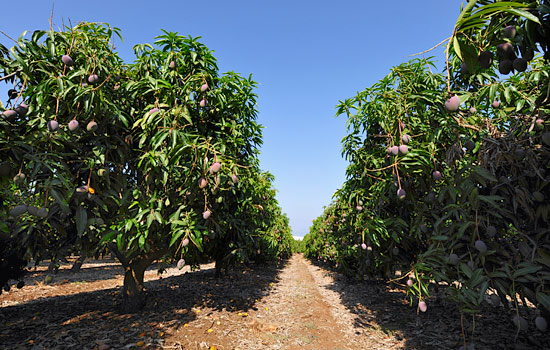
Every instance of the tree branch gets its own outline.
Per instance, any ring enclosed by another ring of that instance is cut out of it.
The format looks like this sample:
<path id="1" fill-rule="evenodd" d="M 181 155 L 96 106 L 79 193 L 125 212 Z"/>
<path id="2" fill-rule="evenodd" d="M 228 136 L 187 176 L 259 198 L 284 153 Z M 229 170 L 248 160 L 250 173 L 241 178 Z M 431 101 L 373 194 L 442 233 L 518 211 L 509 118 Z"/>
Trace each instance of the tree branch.
<path id="1" fill-rule="evenodd" d="M 0 81 L 6 80 L 6 79 L 10 78 L 20 72 L 22 71 L 18 70 L 10 74 L 0 78 Z"/>
<path id="2" fill-rule="evenodd" d="M 129 264 L 128 265 L 129 260 L 119 251 L 115 243 L 111 242 L 110 241 L 107 245 L 110 250 L 116 255 L 117 259 L 121 262 L 123 266 L 128 266 Z"/>

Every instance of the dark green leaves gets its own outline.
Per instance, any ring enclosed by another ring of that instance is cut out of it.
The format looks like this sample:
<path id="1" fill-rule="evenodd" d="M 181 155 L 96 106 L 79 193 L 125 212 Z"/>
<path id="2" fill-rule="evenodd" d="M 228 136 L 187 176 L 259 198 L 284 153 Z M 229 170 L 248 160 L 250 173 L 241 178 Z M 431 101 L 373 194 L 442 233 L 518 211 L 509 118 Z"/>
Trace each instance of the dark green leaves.
<path id="1" fill-rule="evenodd" d="M 77 231 L 78 235 L 81 236 L 84 232 L 87 226 L 87 214 L 86 209 L 79 205 L 77 208 L 75 216 Z"/>

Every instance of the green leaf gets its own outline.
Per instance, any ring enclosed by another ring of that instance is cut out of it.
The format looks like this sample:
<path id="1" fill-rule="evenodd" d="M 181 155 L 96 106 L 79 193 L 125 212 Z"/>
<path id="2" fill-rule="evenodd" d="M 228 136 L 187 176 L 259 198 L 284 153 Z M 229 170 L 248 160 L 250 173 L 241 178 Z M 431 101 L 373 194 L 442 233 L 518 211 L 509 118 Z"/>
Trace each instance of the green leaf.
<path id="1" fill-rule="evenodd" d="M 464 234 L 464 233 L 470 226 L 474 224 L 473 222 L 469 221 L 466 222 L 460 226 L 460 228 L 457 233 L 457 238 L 461 238 Z"/>
<path id="2" fill-rule="evenodd" d="M 512 101 L 511 94 L 510 86 L 507 86 L 504 90 L 504 96 L 505 100 L 509 103 Z"/>
<path id="3" fill-rule="evenodd" d="M 77 233 L 79 237 L 83 234 L 86 228 L 87 224 L 87 212 L 85 208 L 80 205 L 77 208 L 75 217 L 77 229 Z"/>
<path id="4" fill-rule="evenodd" d="M 123 251 L 124 241 L 124 237 L 123 233 L 119 233 L 117 236 L 116 240 L 117 242 L 117 248 L 119 251 Z"/>
<path id="5" fill-rule="evenodd" d="M 469 266 L 464 263 L 460 263 L 460 265 L 459 266 L 461 271 L 469 278 L 471 278 L 472 274 L 472 271 Z"/>
<path id="6" fill-rule="evenodd" d="M 537 17 L 529 12 L 522 9 L 514 8 L 511 8 L 507 9 L 502 10 L 504 11 L 513 14 L 518 15 L 516 16 L 524 17 L 528 19 L 533 22 L 538 23 L 536 24 L 541 24 L 538 18 L 539 17 Z"/>
<path id="7" fill-rule="evenodd" d="M 498 271 L 493 271 L 488 274 L 488 277 L 492 279 L 497 278 L 508 278 L 508 276 L 505 272 L 496 270 Z"/>
<path id="8" fill-rule="evenodd" d="M 485 179 L 492 182 L 496 182 L 497 181 L 496 177 L 491 174 L 487 169 L 480 167 L 475 167 L 475 169 L 474 171 L 479 175 Z"/>
<path id="9" fill-rule="evenodd" d="M 111 241 L 116 234 L 116 231 L 111 231 L 103 236 L 100 241 L 100 245 L 104 244 Z"/>
<path id="10" fill-rule="evenodd" d="M 193 242 L 197 248 L 200 252 L 203 252 L 202 241 L 202 232 L 199 230 L 195 230 L 193 236 L 195 237 L 190 237 Z"/>
<path id="11" fill-rule="evenodd" d="M 49 54 L 51 58 L 56 57 L 55 42 L 55 35 L 53 30 L 49 30 L 51 31 L 48 31 L 49 35 L 49 37 L 47 40 L 48 42 Z"/>
<path id="12" fill-rule="evenodd" d="M 50 190 L 51 195 L 54 197 L 55 201 L 59 204 L 61 208 L 65 213 L 69 213 L 70 211 L 68 203 L 62 195 L 56 190 L 52 188 Z"/>
<path id="13" fill-rule="evenodd" d="M 497 88 L 498 90 L 499 85 L 495 83 L 490 86 L 489 93 L 489 99 L 492 103 L 493 100 L 495 100 L 496 94 Z"/>
<path id="14" fill-rule="evenodd" d="M 523 99 L 518 99 L 516 103 L 516 112 L 521 111 L 525 104 L 525 100 Z"/>
<path id="15" fill-rule="evenodd" d="M 462 59 L 463 61 L 462 52 L 461 54 L 460 44 L 458 39 L 456 35 L 453 38 L 453 48 L 455 52 L 461 61 Z"/>
<path id="16" fill-rule="evenodd" d="M 544 293 L 540 292 L 539 291 L 536 295 L 537 301 L 543 305 L 547 310 L 550 310 L 550 296 Z"/>
<path id="17" fill-rule="evenodd" d="M 466 6 L 459 15 L 456 22 L 455 27 L 456 28 L 460 28 L 467 20 L 466 15 L 470 13 L 470 12 L 477 2 L 477 0 L 470 0 Z"/>
<path id="18" fill-rule="evenodd" d="M 185 232 L 184 230 L 179 230 L 174 232 L 170 241 L 169 247 L 170 246 L 171 248 L 174 244 Z"/>
<path id="19" fill-rule="evenodd" d="M 537 252 L 539 255 L 540 256 L 536 259 L 534 259 L 538 262 L 542 263 L 547 266 L 550 267 L 550 253 L 548 253 L 541 248 L 539 248 L 538 247 Z"/>
<path id="20" fill-rule="evenodd" d="M 540 266 L 529 266 L 527 267 L 526 267 L 519 269 L 513 273 L 513 279 L 515 279 L 521 276 L 534 273 L 542 269 L 542 267 Z"/>
<path id="21" fill-rule="evenodd" d="M 163 223 L 163 219 L 161 214 L 157 211 L 154 211 L 153 213 L 157 221 L 162 224 Z"/>

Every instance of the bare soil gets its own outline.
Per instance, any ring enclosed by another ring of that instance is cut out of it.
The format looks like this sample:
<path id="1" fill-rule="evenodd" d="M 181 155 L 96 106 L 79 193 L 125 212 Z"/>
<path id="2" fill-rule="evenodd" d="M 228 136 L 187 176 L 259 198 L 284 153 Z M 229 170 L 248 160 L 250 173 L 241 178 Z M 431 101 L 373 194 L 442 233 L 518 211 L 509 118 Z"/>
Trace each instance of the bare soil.
<path id="1" fill-rule="evenodd" d="M 313 264 L 296 254 L 289 260 L 276 265 L 265 265 L 236 269 L 220 279 L 215 278 L 213 264 L 203 265 L 199 271 L 171 268 L 159 276 L 154 266 L 146 272 L 146 286 L 149 296 L 146 308 L 140 314 L 122 314 L 117 311 L 118 295 L 123 279 L 121 266 L 112 260 L 92 260 L 84 264 L 80 272 L 71 273 L 69 264 L 63 264 L 51 284 L 44 284 L 48 266 L 42 265 L 25 275 L 26 286 L 0 295 L 0 349 L 213 349 L 225 350 L 230 349 L 328 349 L 458 349 L 465 343 L 461 333 L 464 327 L 467 345 L 475 344 L 475 349 L 550 349 L 550 342 L 546 334 L 535 329 L 532 320 L 535 316 L 532 309 L 522 309 L 523 316 L 531 320 L 529 331 L 518 334 L 510 320 L 514 314 L 502 306 L 485 305 L 481 316 L 463 318 L 461 327 L 460 313 L 455 306 L 435 297 L 428 300 L 428 312 L 418 314 L 402 289 L 395 289 L 379 281 L 352 281 L 322 266 Z"/>

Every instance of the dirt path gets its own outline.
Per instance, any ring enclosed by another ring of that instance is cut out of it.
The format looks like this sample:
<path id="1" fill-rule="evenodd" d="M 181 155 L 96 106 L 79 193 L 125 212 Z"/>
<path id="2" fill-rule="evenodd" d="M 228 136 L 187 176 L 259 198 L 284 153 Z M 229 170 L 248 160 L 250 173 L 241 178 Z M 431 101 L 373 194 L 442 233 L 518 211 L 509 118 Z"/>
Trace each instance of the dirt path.
<path id="1" fill-rule="evenodd" d="M 244 349 L 259 349 L 263 348 L 278 349 L 321 349 L 332 350 L 348 348 L 348 340 L 345 333 L 331 313 L 331 306 L 327 304 L 320 292 L 314 279 L 308 268 L 308 264 L 301 255 L 295 255 L 281 273 L 279 281 L 268 296 L 260 302 L 262 311 L 250 324 L 257 334 L 258 338 L 250 337 L 241 340 L 239 346 Z"/>
<path id="2" fill-rule="evenodd" d="M 388 335 L 386 331 L 380 327 L 369 327 L 368 331 L 358 332 L 364 327 L 357 324 L 354 316 L 342 302 L 338 292 L 329 288 L 333 283 L 333 276 L 324 269 L 314 266 L 301 255 L 296 254 L 292 257 L 276 275 L 263 292 L 263 297 L 255 299 L 249 309 L 238 305 L 240 300 L 230 299 L 230 305 L 237 304 L 235 308 L 227 308 L 218 310 L 202 305 L 197 305 L 192 311 L 196 316 L 195 320 L 179 328 L 166 339 L 166 343 L 186 349 L 208 349 L 213 346 L 217 349 L 251 350 L 256 349 L 279 349 L 283 350 L 314 349 L 335 350 L 354 349 L 401 349 L 405 345 L 402 338 Z M 261 274 L 251 275 L 247 277 L 253 277 L 262 282 L 265 275 Z"/>

